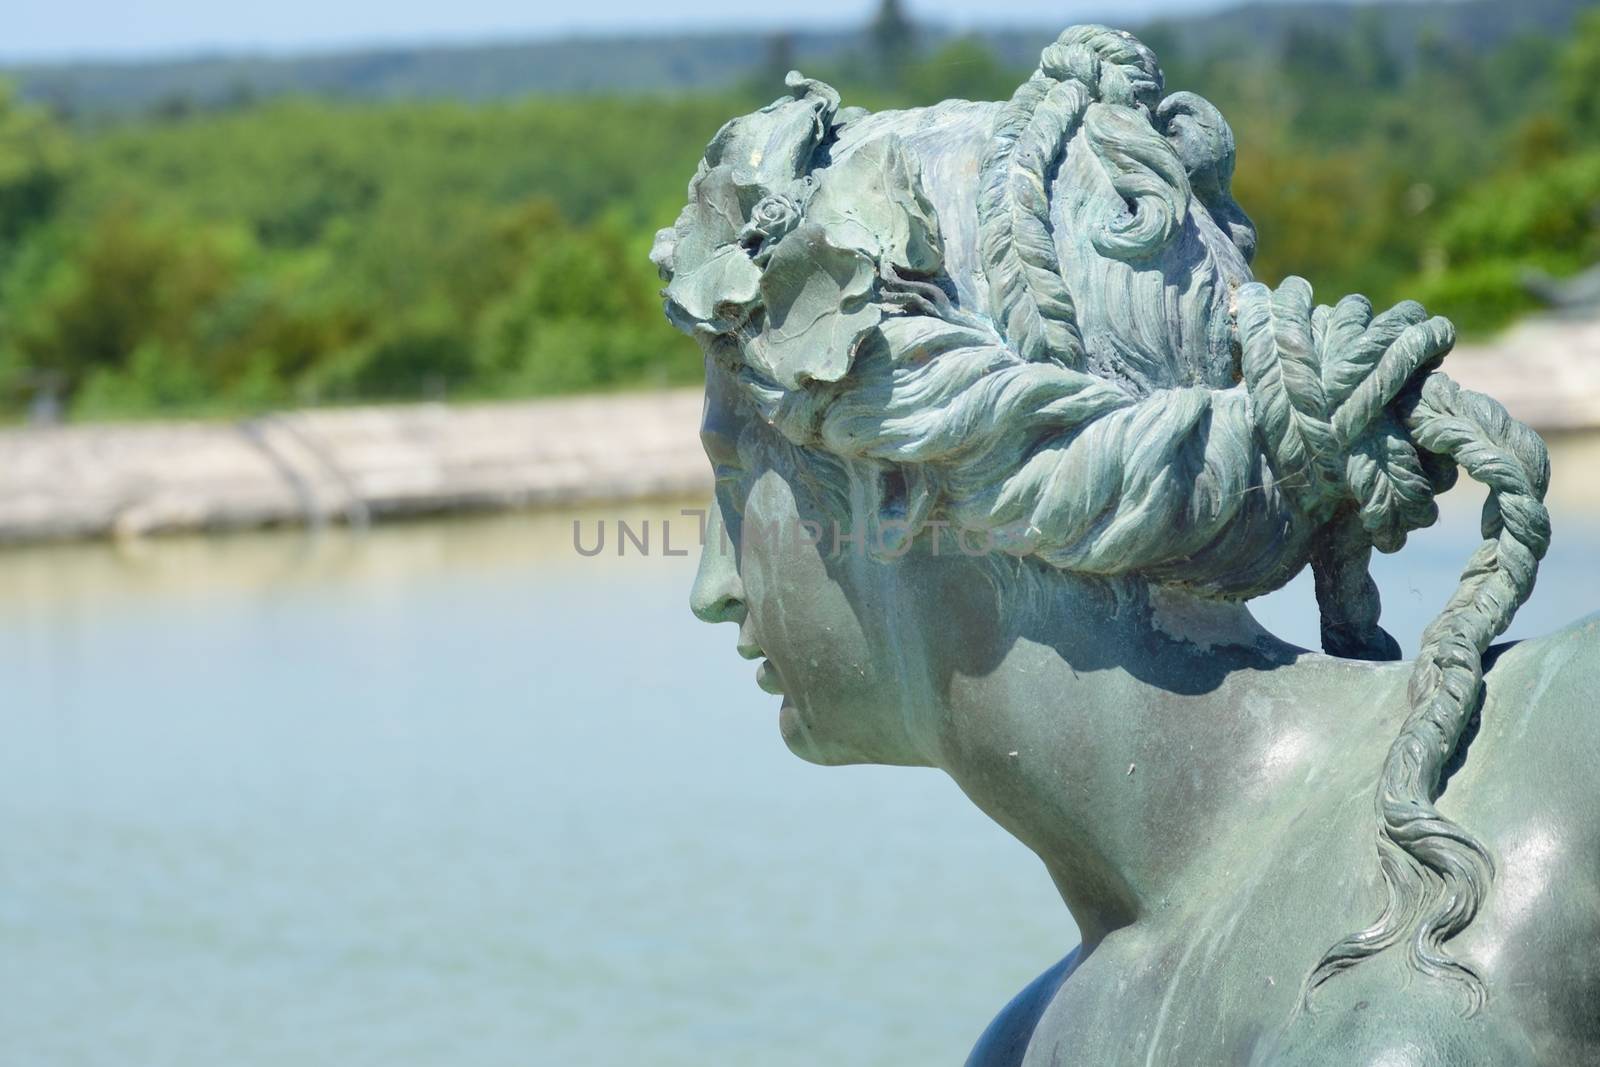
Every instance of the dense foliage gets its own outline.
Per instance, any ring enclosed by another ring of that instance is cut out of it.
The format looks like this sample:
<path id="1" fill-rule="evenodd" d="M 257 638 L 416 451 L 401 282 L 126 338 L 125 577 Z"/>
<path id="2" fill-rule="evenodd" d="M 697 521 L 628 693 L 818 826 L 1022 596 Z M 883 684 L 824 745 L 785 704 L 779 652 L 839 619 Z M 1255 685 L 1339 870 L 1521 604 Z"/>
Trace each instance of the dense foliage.
<path id="1" fill-rule="evenodd" d="M 723 119 L 772 98 L 785 57 L 778 41 L 766 72 L 745 89 L 688 97 L 546 97 L 499 103 L 362 103 L 290 98 L 198 109 L 162 109 L 110 125 L 74 124 L 0 95 L 0 406 L 15 413 L 41 395 L 60 395 L 79 418 L 180 411 L 232 412 L 279 405 L 366 399 L 522 395 L 694 380 L 699 364 L 693 345 L 664 325 L 646 252 L 654 229 L 672 220 L 703 144 Z M 1235 192 L 1262 232 L 1258 275 L 1273 283 L 1289 272 L 1307 275 L 1325 298 L 1360 290 L 1383 302 L 1414 295 L 1471 330 L 1493 329 L 1529 305 L 1522 276 L 1530 267 L 1566 275 L 1600 257 L 1600 15 L 1590 15 L 1573 36 L 1518 39 L 1484 52 L 1427 40 L 1409 56 L 1392 52 L 1374 19 L 1289 33 L 1275 54 L 1194 53 L 1157 26 L 1145 35 L 1168 61 L 1169 86 L 1202 91 L 1231 117 L 1241 148 Z M 1003 98 L 1023 75 L 978 41 L 959 40 L 887 64 L 864 54 L 815 72 L 838 82 L 848 101 L 880 108 L 949 97 Z"/>

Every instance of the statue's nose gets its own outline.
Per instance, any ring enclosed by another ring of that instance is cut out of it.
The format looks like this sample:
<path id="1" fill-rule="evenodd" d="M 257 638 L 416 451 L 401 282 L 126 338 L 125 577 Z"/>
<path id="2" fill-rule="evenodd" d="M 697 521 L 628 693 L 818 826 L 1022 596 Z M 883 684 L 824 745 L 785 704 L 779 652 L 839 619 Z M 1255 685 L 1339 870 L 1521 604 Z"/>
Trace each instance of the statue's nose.
<path id="1" fill-rule="evenodd" d="M 742 623 L 746 613 L 743 602 L 736 596 L 728 594 L 712 598 L 703 598 L 697 595 L 691 597 L 691 609 L 696 617 L 705 622 L 711 623 L 726 622 Z"/>
<path id="2" fill-rule="evenodd" d="M 690 595 L 690 607 L 696 617 L 707 623 L 729 622 L 743 623 L 746 613 L 744 591 L 740 582 L 730 543 L 724 535 L 719 507 L 713 506 L 710 510 L 705 539 L 694 583 Z"/>

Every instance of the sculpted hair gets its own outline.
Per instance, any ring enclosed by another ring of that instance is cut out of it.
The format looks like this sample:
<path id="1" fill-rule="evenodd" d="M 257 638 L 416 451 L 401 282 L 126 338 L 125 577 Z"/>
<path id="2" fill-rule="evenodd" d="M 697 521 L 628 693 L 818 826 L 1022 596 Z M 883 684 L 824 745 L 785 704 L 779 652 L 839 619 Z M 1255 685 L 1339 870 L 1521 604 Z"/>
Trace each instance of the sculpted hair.
<path id="1" fill-rule="evenodd" d="M 1000 547 L 1079 574 L 1171 585 L 1211 598 L 1246 599 L 1279 588 L 1311 565 L 1326 652 L 1369 661 L 1399 659 L 1399 645 L 1379 626 L 1380 596 L 1367 568 L 1372 549 L 1391 552 L 1438 517 L 1434 498 L 1463 470 L 1489 488 L 1479 546 L 1442 612 L 1424 631 L 1408 689 L 1409 712 L 1380 769 L 1375 795 L 1377 852 L 1388 900 L 1376 922 L 1330 948 L 1306 979 L 1306 996 L 1339 972 L 1400 943 L 1417 971 L 1463 984 L 1473 1011 L 1485 998 L 1482 979 L 1443 947 L 1475 917 L 1495 868 L 1486 846 L 1435 807 L 1449 766 L 1461 757 L 1482 698 L 1483 655 L 1528 596 L 1549 539 L 1547 454 L 1540 438 L 1491 399 L 1461 388 L 1436 369 L 1455 341 L 1453 326 L 1409 301 L 1379 314 L 1359 295 L 1316 307 L 1309 284 L 1293 277 L 1274 290 L 1249 278 L 1256 232 L 1229 192 L 1234 138 L 1216 108 L 1189 92 L 1165 96 L 1155 56 L 1127 33 L 1089 25 L 1069 29 L 1043 53 L 1039 70 L 996 110 L 960 103 L 927 112 L 928 143 L 908 113 L 853 117 L 819 132 L 791 196 L 828 197 L 827 174 L 877 143 L 915 187 L 908 218 L 925 203 L 915 160 L 960 123 L 987 129 L 980 173 L 961 201 L 946 170 L 928 191 L 946 229 L 975 247 L 947 243 L 939 270 L 894 249 L 878 248 L 871 287 L 843 285 L 829 337 L 854 336 L 843 369 L 823 367 L 786 383 L 773 350 L 775 296 L 729 313 L 731 282 L 697 331 L 713 356 L 733 364 L 765 420 L 819 468 L 856 513 L 888 514 L 914 528 L 934 515 L 998 538 Z M 695 233 L 689 210 L 657 250 L 666 277 L 685 274 L 673 251 Z M 765 230 L 748 247 L 758 264 L 776 243 Z M 669 307 L 681 319 L 690 299 L 668 290 Z"/>

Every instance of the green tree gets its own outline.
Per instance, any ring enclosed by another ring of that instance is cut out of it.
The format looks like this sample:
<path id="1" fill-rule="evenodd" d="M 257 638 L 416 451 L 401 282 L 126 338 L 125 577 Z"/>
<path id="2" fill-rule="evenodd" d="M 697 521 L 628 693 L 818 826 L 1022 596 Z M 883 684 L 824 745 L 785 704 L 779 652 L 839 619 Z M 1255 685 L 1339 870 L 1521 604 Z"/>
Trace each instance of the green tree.
<path id="1" fill-rule="evenodd" d="M 1591 137 L 1600 136 L 1600 10 L 1592 10 L 1581 16 L 1575 28 L 1571 42 L 1562 55 L 1560 62 L 1560 87 L 1562 103 L 1567 114 L 1578 130 Z"/>
<path id="2" fill-rule="evenodd" d="M 14 308 L 9 332 L 14 346 L 32 368 L 56 375 L 69 396 L 97 370 L 122 370 L 142 347 L 157 345 L 170 360 L 191 360 L 195 331 L 233 283 L 241 257 L 241 241 L 238 232 L 156 223 L 141 217 L 131 205 L 112 205 L 106 209 L 66 247 L 64 257 L 45 274 L 25 306 Z"/>
<path id="3" fill-rule="evenodd" d="M 47 219 L 54 210 L 71 174 L 74 158 L 73 145 L 67 133 L 43 109 L 22 104 L 8 83 L 0 82 L 0 266 L 24 233 Z"/>
<path id="4" fill-rule="evenodd" d="M 904 10 L 901 0 L 880 0 L 877 11 L 868 29 L 869 42 L 878 80 L 888 84 L 896 83 L 901 72 L 916 50 L 916 27 Z"/>
<path id="5" fill-rule="evenodd" d="M 701 369 L 698 351 L 692 342 L 659 329 L 660 302 L 655 292 L 659 284 L 640 246 L 611 224 L 576 229 L 559 219 L 546 205 L 531 206 L 528 251 L 522 271 L 502 298 L 484 312 L 478 349 L 487 377 L 511 384 L 519 391 L 562 392 L 589 387 L 613 387 L 639 381 L 691 381 Z"/>

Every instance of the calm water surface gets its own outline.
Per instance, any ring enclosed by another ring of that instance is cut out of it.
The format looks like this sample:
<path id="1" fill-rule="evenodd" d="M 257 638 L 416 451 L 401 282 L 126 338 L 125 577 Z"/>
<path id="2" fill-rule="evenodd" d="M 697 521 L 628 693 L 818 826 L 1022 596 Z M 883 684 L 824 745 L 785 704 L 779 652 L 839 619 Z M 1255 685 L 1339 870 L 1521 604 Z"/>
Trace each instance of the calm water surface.
<path id="1" fill-rule="evenodd" d="M 577 557 L 568 514 L 383 527 L 364 536 L 285 534 L 9 552 L 0 562 L 0 1063 L 22 1065 L 340 1065 L 853 1065 L 958 1064 L 990 1015 L 1021 985 L 1072 946 L 1075 932 L 1041 867 L 933 771 L 811 767 L 790 757 L 775 732 L 776 699 L 757 691 L 730 629 L 696 625 L 684 608 L 693 559 Z M 1512 636 L 1537 634 L 1600 606 L 1600 445 L 1560 442 L 1553 498 L 1558 542 Z M 1377 561 L 1388 623 L 1409 650 L 1475 542 L 1470 494 L 1403 553 Z M 1314 645 L 1317 622 L 1306 578 L 1260 605 L 1261 620 L 1291 640 Z M 620 508 L 634 518 L 675 513 L 674 505 Z"/>

